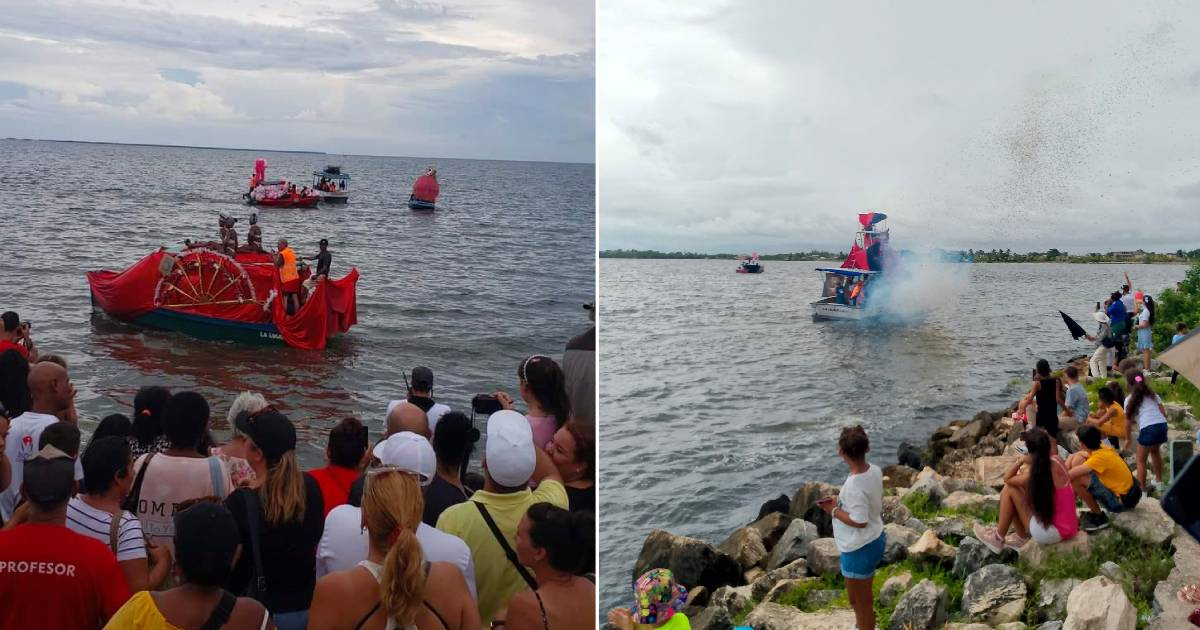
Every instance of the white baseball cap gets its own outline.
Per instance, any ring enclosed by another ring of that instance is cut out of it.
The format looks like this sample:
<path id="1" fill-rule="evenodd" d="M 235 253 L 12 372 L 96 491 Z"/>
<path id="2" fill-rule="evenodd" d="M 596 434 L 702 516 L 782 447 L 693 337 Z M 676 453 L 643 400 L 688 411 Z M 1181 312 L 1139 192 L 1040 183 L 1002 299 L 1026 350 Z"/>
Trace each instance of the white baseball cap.
<path id="1" fill-rule="evenodd" d="M 436 456 L 432 447 L 428 440 L 422 436 L 414 433 L 408 431 L 395 433 L 375 446 L 372 453 L 385 466 L 393 466 L 407 470 L 417 475 L 422 486 L 429 485 L 436 474 Z"/>
<path id="2" fill-rule="evenodd" d="M 509 487 L 517 487 L 525 485 L 532 476 L 536 465 L 536 456 L 531 427 L 527 419 L 519 413 L 511 410 L 501 410 L 491 415 L 487 422 L 487 439 L 485 453 L 485 461 L 488 474 L 498 484 Z"/>

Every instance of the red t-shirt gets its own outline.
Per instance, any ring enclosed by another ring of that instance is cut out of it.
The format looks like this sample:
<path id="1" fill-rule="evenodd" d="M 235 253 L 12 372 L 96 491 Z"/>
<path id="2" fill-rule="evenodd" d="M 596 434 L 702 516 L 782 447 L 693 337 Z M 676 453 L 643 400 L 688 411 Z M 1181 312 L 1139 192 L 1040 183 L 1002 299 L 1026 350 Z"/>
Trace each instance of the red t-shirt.
<path id="1" fill-rule="evenodd" d="M 97 628 L 113 616 L 131 595 L 126 579 L 109 548 L 99 541 L 79 534 L 61 525 L 23 524 L 9 531 L 0 531 L 0 603 L 0 629 L 35 628 Z"/>
<path id="2" fill-rule="evenodd" d="M 29 359 L 29 352 L 26 347 L 8 340 L 0 340 L 0 355 L 9 350 L 17 350 L 24 358 Z"/>
<path id="3" fill-rule="evenodd" d="M 360 474 L 359 470 L 346 468 L 331 464 L 326 467 L 308 472 L 318 484 L 324 501 L 324 515 L 328 515 L 333 508 L 347 503 L 350 490 L 354 482 Z"/>

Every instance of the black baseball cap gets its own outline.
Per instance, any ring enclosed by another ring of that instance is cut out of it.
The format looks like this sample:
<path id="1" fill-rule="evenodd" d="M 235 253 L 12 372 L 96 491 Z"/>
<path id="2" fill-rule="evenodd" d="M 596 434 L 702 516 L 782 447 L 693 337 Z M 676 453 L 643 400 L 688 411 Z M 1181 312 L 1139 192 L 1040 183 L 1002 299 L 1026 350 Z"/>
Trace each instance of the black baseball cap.
<path id="1" fill-rule="evenodd" d="M 429 367 L 419 366 L 412 369 L 411 382 L 411 387 L 416 390 L 425 391 L 430 390 L 433 385 L 434 377 L 433 372 Z"/>
<path id="2" fill-rule="evenodd" d="M 3 322 L 3 327 L 5 332 L 11 332 L 17 329 L 21 323 L 19 315 L 14 311 L 7 311 L 0 315 L 0 318 Z"/>
<path id="3" fill-rule="evenodd" d="M 33 504 L 42 505 L 52 505 L 59 504 L 69 499 L 74 488 L 75 476 L 75 462 L 70 456 L 52 445 L 47 445 L 23 463 L 23 477 L 21 489 L 26 498 Z"/>
<path id="4" fill-rule="evenodd" d="M 279 461 L 284 454 L 295 449 L 297 438 L 295 427 L 287 417 L 270 406 L 257 412 L 241 412 L 235 419 L 234 424 L 238 431 L 250 439 L 264 454 L 270 464 Z"/>

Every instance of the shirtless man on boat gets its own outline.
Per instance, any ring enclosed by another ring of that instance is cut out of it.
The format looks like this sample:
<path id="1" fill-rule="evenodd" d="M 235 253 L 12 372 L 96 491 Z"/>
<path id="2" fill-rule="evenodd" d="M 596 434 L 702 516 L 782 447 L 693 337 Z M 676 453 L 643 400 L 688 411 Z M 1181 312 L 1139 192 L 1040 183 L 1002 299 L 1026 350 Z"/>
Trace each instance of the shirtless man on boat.
<path id="1" fill-rule="evenodd" d="M 236 232 L 233 226 L 237 219 L 221 214 L 218 219 L 220 234 L 220 241 L 193 242 L 189 239 L 185 239 L 184 244 L 186 249 L 204 248 L 226 253 L 231 256 L 236 254 L 238 240 Z"/>
<path id="2" fill-rule="evenodd" d="M 262 232 L 261 228 L 257 223 L 257 213 L 252 213 L 250 218 L 248 231 L 245 245 L 237 248 L 238 253 L 266 253 L 262 246 Z"/>

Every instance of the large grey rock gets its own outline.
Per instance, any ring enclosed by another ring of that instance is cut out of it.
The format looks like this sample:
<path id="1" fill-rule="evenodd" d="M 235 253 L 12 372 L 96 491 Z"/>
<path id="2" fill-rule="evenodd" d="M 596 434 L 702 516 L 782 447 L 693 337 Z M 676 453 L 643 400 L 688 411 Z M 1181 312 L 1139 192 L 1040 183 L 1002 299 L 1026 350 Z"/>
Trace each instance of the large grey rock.
<path id="1" fill-rule="evenodd" d="M 1005 549 L 1008 554 L 997 554 L 993 552 L 985 545 L 974 537 L 966 537 L 959 544 L 953 567 L 953 573 L 961 578 L 965 578 L 985 566 L 991 564 L 1002 564 L 1005 560 L 1005 555 L 1012 557 L 1016 556 L 1015 552 Z"/>
<path id="2" fill-rule="evenodd" d="M 1123 583 L 1129 579 L 1123 569 L 1116 563 L 1112 561 L 1106 561 L 1099 567 L 1099 574 L 1109 578 L 1115 582 Z"/>
<path id="3" fill-rule="evenodd" d="M 1175 523 L 1162 509 L 1158 500 L 1151 497 L 1143 497 L 1134 509 L 1119 513 L 1112 517 L 1112 526 L 1124 531 L 1146 543 L 1154 545 L 1163 545 L 1174 535 Z"/>
<path id="4" fill-rule="evenodd" d="M 1034 603 L 1035 620 L 1039 622 L 1054 620 L 1059 620 L 1065 618 L 1068 598 L 1072 590 L 1082 582 L 1078 579 L 1070 578 L 1068 579 L 1046 580 L 1040 583 L 1037 588 L 1037 593 Z"/>
<path id="5" fill-rule="evenodd" d="M 909 467 L 915 470 L 919 470 L 924 466 L 922 448 L 907 442 L 901 442 L 898 448 L 898 463 L 903 466 Z"/>
<path id="6" fill-rule="evenodd" d="M 1128 599 L 1120 585 L 1103 576 L 1097 576 L 1079 584 L 1071 591 L 1067 604 L 1067 616 L 1062 630 L 1135 630 L 1137 618 L 1136 611 Z"/>
<path id="7" fill-rule="evenodd" d="M 934 630 L 941 627 L 946 621 L 948 596 L 946 587 L 929 580 L 924 580 L 901 597 L 894 610 L 889 626 L 889 630 Z"/>
<path id="8" fill-rule="evenodd" d="M 916 561 L 949 564 L 953 563 L 957 553 L 954 547 L 949 545 L 938 538 L 933 530 L 927 530 L 907 549 L 908 557 Z"/>
<path id="9" fill-rule="evenodd" d="M 1168 421 L 1175 423 L 1183 422 L 1190 413 L 1191 410 L 1190 405 L 1179 403 L 1167 403 L 1163 405 L 1166 409 Z"/>
<path id="10" fill-rule="evenodd" d="M 945 540 L 951 540 L 962 539 L 973 534 L 974 518 L 966 516 L 938 516 L 929 521 L 929 529 L 933 531 L 938 538 Z"/>
<path id="11" fill-rule="evenodd" d="M 729 612 L 730 617 L 736 617 L 751 601 L 751 586 L 732 587 L 726 586 L 717 589 L 709 599 L 708 608 L 712 608 L 717 607 L 722 608 Z"/>
<path id="12" fill-rule="evenodd" d="M 950 445 L 955 448 L 965 448 L 974 445 L 987 431 L 982 421 L 973 421 L 955 431 L 948 440 Z"/>
<path id="13" fill-rule="evenodd" d="M 768 571 L 784 566 L 806 555 L 809 542 L 818 538 L 819 534 L 817 526 L 805 519 L 793 519 L 776 543 L 767 558 L 766 567 Z"/>
<path id="14" fill-rule="evenodd" d="M 808 575 L 806 558 L 800 558 L 787 565 L 768 572 L 753 581 L 750 585 L 750 595 L 753 599 L 761 601 L 770 590 L 779 582 L 783 580 L 801 578 Z"/>
<path id="15" fill-rule="evenodd" d="M 1080 530 L 1071 539 L 1050 545 L 1044 545 L 1031 541 L 1018 550 L 1019 556 L 1033 567 L 1040 568 L 1051 554 L 1070 555 L 1085 555 L 1089 553 L 1091 548 L 1090 536 L 1087 532 Z M 1105 535 L 1108 529 L 1100 531 L 1098 535 Z"/>
<path id="16" fill-rule="evenodd" d="M 853 626 L 855 622 L 854 613 L 849 610 L 842 610 L 817 613 L 805 613 L 796 608 L 772 603 L 763 603 L 756 607 L 746 618 L 744 624 L 756 630 L 793 630 L 802 628 L 806 630 L 844 630 Z"/>
<path id="17" fill-rule="evenodd" d="M 886 579 L 880 588 L 879 599 L 882 605 L 888 606 L 912 586 L 913 578 L 910 572 L 904 572 Z"/>
<path id="18" fill-rule="evenodd" d="M 891 465 L 883 467 L 882 471 L 884 478 L 884 489 L 903 487 L 906 488 L 911 486 L 916 476 L 918 471 L 911 467 L 904 465 Z"/>
<path id="19" fill-rule="evenodd" d="M 810 542 L 808 547 L 807 556 L 808 567 L 811 573 L 818 576 L 827 573 L 837 572 L 840 567 L 840 552 L 833 538 L 820 538 Z"/>
<path id="20" fill-rule="evenodd" d="M 810 591 L 806 594 L 805 601 L 806 607 L 814 610 L 827 608 L 845 592 L 844 590 L 826 589 L 815 589 Z"/>
<path id="21" fill-rule="evenodd" d="M 979 494 L 998 495 L 995 489 L 989 487 L 974 479 L 952 478 L 942 479 L 942 484 L 946 491 L 951 494 L 958 492 L 965 492 Z"/>
<path id="22" fill-rule="evenodd" d="M 902 502 L 900 497 L 893 496 L 883 497 L 882 505 L 881 518 L 884 523 L 893 523 L 904 524 L 913 517 L 912 513 Z"/>
<path id="23" fill-rule="evenodd" d="M 693 617 L 689 617 L 690 626 L 692 630 L 733 630 L 734 626 L 734 619 L 725 608 L 721 607 L 709 606 L 697 615 Z"/>
<path id="24" fill-rule="evenodd" d="M 816 505 L 817 500 L 838 493 L 838 487 L 824 482 L 808 482 L 801 485 L 792 496 L 789 515 L 795 518 L 805 519 L 817 525 L 820 536 L 832 536 L 832 523 L 830 515 Z"/>
<path id="25" fill-rule="evenodd" d="M 1026 627 L 1024 623 L 1017 621 L 1013 622 L 1005 623 L 995 626 L 995 630 L 1026 630 Z"/>
<path id="26" fill-rule="evenodd" d="M 789 579 L 782 580 L 777 583 L 763 596 L 762 601 L 771 602 L 778 602 L 789 594 L 798 589 L 807 587 L 808 584 L 817 580 L 817 578 L 807 578 Z"/>
<path id="27" fill-rule="evenodd" d="M 763 545 L 768 551 L 772 550 L 794 518 L 783 512 L 773 512 L 756 521 L 748 526 L 757 530 L 761 536 Z"/>
<path id="28" fill-rule="evenodd" d="M 1038 626 L 1035 630 L 1062 630 L 1063 626 L 1063 622 L 1058 620 L 1054 620 L 1052 621 L 1048 621 Z"/>
<path id="29" fill-rule="evenodd" d="M 904 560 L 907 556 L 907 548 L 918 540 L 920 533 L 902 525 L 889 523 L 884 526 L 884 531 L 886 543 L 882 563 L 891 564 Z"/>
<path id="30" fill-rule="evenodd" d="M 957 510 L 981 510 L 991 508 L 999 509 L 999 494 L 981 494 L 964 491 L 954 491 L 949 494 L 943 499 L 941 504 L 944 509 Z"/>
<path id="31" fill-rule="evenodd" d="M 717 547 L 719 551 L 728 555 L 734 559 L 744 571 L 756 566 L 767 557 L 767 550 L 763 542 L 762 536 L 758 529 L 751 526 L 747 526 L 737 530 Z"/>
<path id="32" fill-rule="evenodd" d="M 1027 591 L 1023 578 L 1014 567 L 998 564 L 992 564 L 984 567 L 967 578 L 964 587 L 962 599 L 962 612 L 968 619 L 994 625 L 1018 620 L 1024 611 Z"/>
<path id="33" fill-rule="evenodd" d="M 901 523 L 899 523 L 915 531 L 919 534 L 922 533 L 928 529 L 926 523 L 914 517 L 912 517 Z"/>
<path id="34" fill-rule="evenodd" d="M 1196 606 L 1179 601 L 1177 594 L 1178 590 L 1185 585 L 1195 583 L 1200 579 L 1200 545 L 1189 535 L 1182 533 L 1173 539 L 1174 551 L 1174 567 L 1165 580 L 1158 583 L 1154 590 L 1154 607 L 1162 613 L 1149 626 L 1155 630 L 1173 630 L 1187 628 L 1186 618 Z"/>
<path id="35" fill-rule="evenodd" d="M 720 587 L 726 585 L 742 585 L 745 580 L 740 566 L 732 557 L 719 551 L 711 545 L 698 539 L 674 535 L 662 530 L 653 530 L 646 539 L 633 569 L 633 579 L 654 568 L 666 568 L 672 571 L 677 582 L 692 588 L 703 585 L 709 592 L 714 592 Z"/>
<path id="36" fill-rule="evenodd" d="M 914 482 L 910 490 L 913 493 L 921 492 L 927 495 L 936 506 L 948 495 L 940 480 L 933 476 L 927 476 Z"/>
<path id="37" fill-rule="evenodd" d="M 1022 456 L 1016 454 L 1011 455 L 985 456 L 976 458 L 975 463 L 977 480 L 987 486 L 998 489 L 1003 487 L 1003 473 Z"/>

